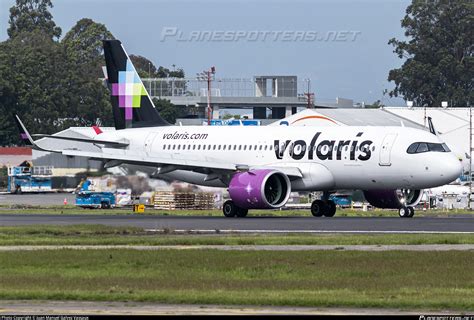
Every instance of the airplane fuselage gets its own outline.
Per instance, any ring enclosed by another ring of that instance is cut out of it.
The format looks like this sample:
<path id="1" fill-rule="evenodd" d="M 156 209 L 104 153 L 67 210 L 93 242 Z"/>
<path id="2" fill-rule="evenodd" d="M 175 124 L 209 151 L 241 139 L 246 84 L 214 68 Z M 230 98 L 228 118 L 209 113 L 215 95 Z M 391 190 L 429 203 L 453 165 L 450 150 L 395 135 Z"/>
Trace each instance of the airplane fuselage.
<path id="1" fill-rule="evenodd" d="M 120 140 L 125 139 L 131 143 L 126 149 L 103 148 L 103 152 L 122 154 L 131 153 L 149 161 L 156 157 L 183 160 L 189 159 L 212 163 L 244 164 L 250 167 L 284 167 L 299 168 L 303 178 L 292 180 L 292 191 L 312 190 L 361 189 L 396 189 L 400 188 L 419 189 L 428 188 L 446 184 L 456 179 L 461 171 L 460 163 L 452 152 L 424 152 L 409 154 L 406 149 L 415 142 L 441 144 L 438 137 L 426 131 L 403 127 L 295 127 L 288 126 L 274 127 L 267 126 L 263 127 L 223 126 L 216 127 L 196 126 L 172 126 L 166 127 L 125 129 L 101 134 L 100 139 Z M 198 170 L 190 171 L 177 169 L 155 176 L 184 181 L 200 185 L 226 187 L 226 182 L 218 179 L 204 181 L 207 174 L 206 170 Z M 156 168 L 150 167 L 147 172 L 152 173 Z"/>

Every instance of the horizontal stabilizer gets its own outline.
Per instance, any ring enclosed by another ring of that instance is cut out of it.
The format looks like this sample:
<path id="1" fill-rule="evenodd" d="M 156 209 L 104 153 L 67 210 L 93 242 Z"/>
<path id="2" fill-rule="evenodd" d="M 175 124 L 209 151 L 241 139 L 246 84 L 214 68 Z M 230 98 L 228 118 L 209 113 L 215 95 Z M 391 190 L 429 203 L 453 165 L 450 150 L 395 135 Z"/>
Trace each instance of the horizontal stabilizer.
<path id="1" fill-rule="evenodd" d="M 110 141 L 104 140 L 92 139 L 82 138 L 70 137 L 58 136 L 42 134 L 34 134 L 33 136 L 41 138 L 47 138 L 63 140 L 82 142 L 88 143 L 99 144 L 107 145 L 117 147 L 126 147 L 130 144 L 127 142 Z"/>

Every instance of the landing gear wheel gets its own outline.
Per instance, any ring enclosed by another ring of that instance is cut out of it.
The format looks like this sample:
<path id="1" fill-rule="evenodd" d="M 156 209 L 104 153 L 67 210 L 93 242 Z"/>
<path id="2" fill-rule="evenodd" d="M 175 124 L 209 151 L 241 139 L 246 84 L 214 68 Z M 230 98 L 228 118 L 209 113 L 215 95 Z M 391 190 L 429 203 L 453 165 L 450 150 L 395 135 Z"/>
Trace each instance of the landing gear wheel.
<path id="1" fill-rule="evenodd" d="M 101 209 L 110 209 L 110 204 L 107 202 L 101 202 Z"/>
<path id="2" fill-rule="evenodd" d="M 409 217 L 410 212 L 408 208 L 409 207 L 403 207 L 399 209 L 399 216 L 403 218 Z"/>
<path id="3" fill-rule="evenodd" d="M 407 208 L 409 212 L 409 214 L 410 215 L 406 216 L 410 218 L 414 216 L 415 212 L 414 208 L 410 206 L 407 207 Z"/>
<path id="4" fill-rule="evenodd" d="M 236 216 L 240 218 L 246 217 L 248 213 L 248 209 L 238 208 L 237 206 L 237 209 Z"/>
<path id="5" fill-rule="evenodd" d="M 326 209 L 323 214 L 324 214 L 325 217 L 333 217 L 335 215 L 336 211 L 336 205 L 334 201 L 330 200 L 329 199 L 326 203 Z"/>
<path id="6" fill-rule="evenodd" d="M 316 217 L 320 217 L 323 216 L 324 212 L 328 211 L 328 207 L 324 201 L 320 200 L 314 200 L 311 206 L 311 211 L 312 215 Z"/>
<path id="7" fill-rule="evenodd" d="M 228 200 L 223 205 L 223 212 L 225 217 L 235 217 L 237 214 L 238 209 L 233 202 L 234 201 Z"/>

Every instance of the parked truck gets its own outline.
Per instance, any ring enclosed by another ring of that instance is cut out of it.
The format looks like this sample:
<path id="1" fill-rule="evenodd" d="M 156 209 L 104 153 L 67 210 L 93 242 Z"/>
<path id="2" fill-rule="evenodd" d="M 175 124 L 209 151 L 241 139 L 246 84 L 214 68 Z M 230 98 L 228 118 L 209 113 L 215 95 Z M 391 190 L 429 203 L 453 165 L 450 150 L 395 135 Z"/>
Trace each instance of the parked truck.
<path id="1" fill-rule="evenodd" d="M 91 185 L 91 180 L 85 180 L 80 183 L 78 190 L 76 194 L 75 205 L 84 208 L 88 208 L 93 209 L 95 208 L 108 209 L 116 206 L 116 198 L 114 193 L 110 192 L 102 192 L 89 190 Z"/>
<path id="2" fill-rule="evenodd" d="M 18 166 L 8 167 L 8 183 L 7 190 L 11 193 L 23 193 L 32 192 L 36 193 L 43 192 L 52 192 L 52 166 L 33 166 L 27 161 L 25 161 Z"/>

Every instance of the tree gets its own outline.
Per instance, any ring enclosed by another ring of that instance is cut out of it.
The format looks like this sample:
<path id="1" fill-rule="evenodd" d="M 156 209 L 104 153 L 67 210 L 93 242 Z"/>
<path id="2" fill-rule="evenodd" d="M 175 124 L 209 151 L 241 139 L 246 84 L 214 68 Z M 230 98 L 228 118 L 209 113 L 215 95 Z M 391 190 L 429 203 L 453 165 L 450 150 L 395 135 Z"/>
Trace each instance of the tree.
<path id="1" fill-rule="evenodd" d="M 67 80 L 63 83 L 69 94 L 68 111 L 65 116 L 68 120 L 63 124 L 85 126 L 89 126 L 95 123 L 97 119 L 100 119 L 103 125 L 113 125 L 113 115 L 109 97 L 110 93 L 99 79 L 103 77 L 101 68 L 105 63 L 103 55 L 103 47 L 102 40 L 109 39 L 114 39 L 113 35 L 104 25 L 87 18 L 83 18 L 77 22 L 75 26 L 69 31 L 61 42 L 64 49 L 68 72 Z"/>
<path id="2" fill-rule="evenodd" d="M 365 108 L 372 109 L 377 109 L 385 107 L 385 105 L 379 100 L 377 100 L 371 104 L 369 104 L 365 105 Z"/>
<path id="3" fill-rule="evenodd" d="M 174 124 L 179 116 L 181 116 L 181 112 L 177 109 L 177 107 L 168 100 L 164 99 L 158 99 L 154 98 L 153 101 L 155 107 L 160 114 L 162 118 L 169 122 L 169 123 Z"/>
<path id="4" fill-rule="evenodd" d="M 99 118 L 103 125 L 108 126 L 113 125 L 113 116 L 109 91 L 99 79 L 102 75 L 100 67 L 104 64 L 101 39 L 111 37 L 110 32 L 101 24 L 96 23 L 89 19 L 81 19 L 61 42 L 56 42 L 43 28 L 35 28 L 15 33 L 14 37 L 0 44 L 0 145 L 9 145 L 19 143 L 18 132 L 12 117 L 12 113 L 19 113 L 26 126 L 36 133 L 53 133 L 67 128 L 71 126 L 89 126 L 96 123 Z"/>
<path id="5" fill-rule="evenodd" d="M 103 51 L 103 45 L 102 40 L 109 39 L 114 39 L 112 33 L 106 28 L 104 24 L 94 22 L 92 19 L 84 18 L 77 22 L 61 41 L 66 51 L 67 59 L 72 62 L 78 67 L 76 71 L 85 71 L 91 76 L 101 77 L 102 75 L 100 67 L 104 64 Z"/>
<path id="6" fill-rule="evenodd" d="M 467 1 L 445 0 L 424 1 L 413 0 L 412 4 L 407 7 L 405 16 L 401 23 L 409 40 L 403 41 L 393 38 L 388 42 L 395 47 L 394 51 L 400 59 L 407 59 L 399 69 L 390 70 L 388 80 L 395 82 L 395 88 L 388 93 L 392 97 L 402 96 L 406 100 L 412 100 L 418 106 L 441 106 L 441 101 L 447 101 L 454 106 L 465 106 L 474 100 L 473 83 L 474 66 L 473 47 L 473 35 L 472 28 L 474 3 Z"/>
<path id="7" fill-rule="evenodd" d="M 58 43 L 52 40 L 49 34 L 40 29 L 35 29 L 31 32 L 20 32 L 12 39 L 2 43 L 0 47 L 0 82 L 2 94 L 0 98 L 0 131 L 4 133 L 2 140 L 3 144 L 13 144 L 18 141 L 18 132 L 12 117 L 13 112 L 20 114 L 27 125 L 40 133 L 44 132 L 48 133 L 54 131 L 55 126 L 54 121 L 62 116 L 68 94 L 61 84 L 61 79 L 65 78 L 65 67 Z"/>
<path id="8" fill-rule="evenodd" d="M 145 78 L 158 78 L 157 69 L 153 62 L 152 62 L 148 59 L 142 56 L 138 55 L 133 55 L 133 53 L 130 57 L 130 58 L 136 70 L 140 77 Z"/>
<path id="9" fill-rule="evenodd" d="M 52 38 L 59 38 L 61 34 L 61 29 L 56 25 L 52 19 L 52 16 L 48 9 L 53 7 L 51 0 L 16 0 L 16 5 L 10 8 L 9 28 L 8 28 L 7 32 L 10 38 L 15 37 L 19 33 L 32 31 L 36 29 L 40 29 Z"/>

